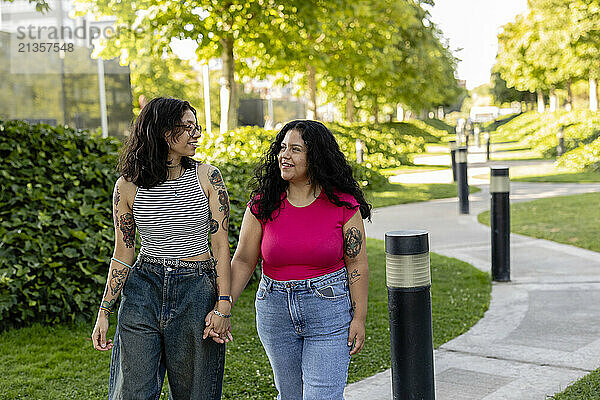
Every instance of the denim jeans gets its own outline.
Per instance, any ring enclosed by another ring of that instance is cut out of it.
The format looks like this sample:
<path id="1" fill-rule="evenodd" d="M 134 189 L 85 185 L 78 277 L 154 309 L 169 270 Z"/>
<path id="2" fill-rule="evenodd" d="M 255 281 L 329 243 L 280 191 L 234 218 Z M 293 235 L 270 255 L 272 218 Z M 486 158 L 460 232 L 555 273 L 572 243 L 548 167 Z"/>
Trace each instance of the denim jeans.
<path id="1" fill-rule="evenodd" d="M 113 349 L 110 370 L 109 399 L 139 400 L 159 399 L 166 370 L 168 378 L 170 399 L 201 399 L 212 400 L 221 398 L 225 351 L 225 345 L 216 343 L 210 338 L 202 339 L 205 317 L 214 307 L 216 299 L 216 274 L 214 269 L 188 268 L 172 268 L 137 260 L 123 288 Z"/>
<path id="2" fill-rule="evenodd" d="M 263 275 L 257 291 L 255 303 L 256 309 L 257 330 L 272 367 L 279 400 L 342 400 L 350 359 L 348 342 L 349 326 L 352 319 L 352 314 L 346 268 L 340 270 L 317 278 L 294 281 L 277 281 Z"/>

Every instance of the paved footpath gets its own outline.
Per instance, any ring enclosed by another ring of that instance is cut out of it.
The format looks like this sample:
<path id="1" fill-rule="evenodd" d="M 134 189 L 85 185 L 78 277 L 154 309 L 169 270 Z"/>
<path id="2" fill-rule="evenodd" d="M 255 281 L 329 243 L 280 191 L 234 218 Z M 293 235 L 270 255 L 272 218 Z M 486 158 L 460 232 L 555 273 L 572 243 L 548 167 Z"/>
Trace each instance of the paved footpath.
<path id="1" fill-rule="evenodd" d="M 600 366 L 600 253 L 511 233 L 511 283 L 493 283 L 490 308 L 476 325 L 466 333 L 448 342 L 435 350 L 436 400 L 544 400 Z M 490 271 L 490 229 L 476 221 L 476 215 L 490 207 L 488 185 L 481 185 L 482 191 L 470 196 L 471 215 L 459 216 L 457 198 L 394 206 L 375 210 L 372 223 L 366 226 L 368 237 L 384 239 L 385 232 L 403 229 L 424 229 L 430 233 L 430 251 L 463 260 L 484 271 Z M 600 184 L 560 184 L 511 182 L 511 202 L 578 193 L 600 191 Z M 391 374 L 387 371 L 348 386 L 345 393 L 347 400 L 391 400 Z"/>

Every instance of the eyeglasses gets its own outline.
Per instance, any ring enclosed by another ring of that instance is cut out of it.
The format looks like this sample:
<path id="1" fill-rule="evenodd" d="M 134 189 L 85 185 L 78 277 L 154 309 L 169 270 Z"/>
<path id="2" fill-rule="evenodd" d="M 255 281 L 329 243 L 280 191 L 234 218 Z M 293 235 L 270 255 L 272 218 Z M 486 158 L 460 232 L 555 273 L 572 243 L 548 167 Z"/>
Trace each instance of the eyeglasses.
<path id="1" fill-rule="evenodd" d="M 174 126 L 177 127 L 183 127 L 185 131 L 189 136 L 191 139 L 196 133 L 201 134 L 202 132 L 202 127 L 197 124 L 178 124 Z"/>

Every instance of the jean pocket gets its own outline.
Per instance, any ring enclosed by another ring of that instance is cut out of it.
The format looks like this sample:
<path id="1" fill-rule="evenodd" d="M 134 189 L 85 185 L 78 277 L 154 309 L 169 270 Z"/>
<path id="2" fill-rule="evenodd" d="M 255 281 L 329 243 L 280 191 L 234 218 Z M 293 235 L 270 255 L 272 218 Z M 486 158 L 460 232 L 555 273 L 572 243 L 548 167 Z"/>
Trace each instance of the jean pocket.
<path id="1" fill-rule="evenodd" d="M 256 295 L 256 300 L 264 300 L 267 294 L 267 286 L 265 281 L 263 280 L 261 280 L 258 287 Z"/>
<path id="2" fill-rule="evenodd" d="M 320 298 L 325 299 L 332 300 L 342 298 L 348 296 L 348 286 L 346 280 L 341 280 L 333 282 L 320 285 L 316 285 L 312 286 L 312 290 L 314 295 Z"/>

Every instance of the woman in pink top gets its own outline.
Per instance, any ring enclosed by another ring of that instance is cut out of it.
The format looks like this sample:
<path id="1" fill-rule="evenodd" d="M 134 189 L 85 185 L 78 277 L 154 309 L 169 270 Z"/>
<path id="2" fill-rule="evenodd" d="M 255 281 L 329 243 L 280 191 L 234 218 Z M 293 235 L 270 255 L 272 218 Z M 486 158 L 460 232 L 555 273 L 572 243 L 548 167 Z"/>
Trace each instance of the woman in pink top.
<path id="1" fill-rule="evenodd" d="M 255 175 L 256 186 L 243 219 L 239 243 L 232 262 L 232 295 L 235 301 L 243 291 L 261 256 L 263 275 L 256 295 L 257 329 L 272 366 L 279 400 L 325 399 L 332 400 L 343 399 L 350 356 L 359 352 L 364 345 L 368 287 L 368 266 L 363 219 L 370 218 L 371 205 L 367 203 L 350 167 L 331 132 L 322 123 L 298 119 L 285 125 L 271 145 Z"/>

